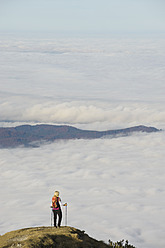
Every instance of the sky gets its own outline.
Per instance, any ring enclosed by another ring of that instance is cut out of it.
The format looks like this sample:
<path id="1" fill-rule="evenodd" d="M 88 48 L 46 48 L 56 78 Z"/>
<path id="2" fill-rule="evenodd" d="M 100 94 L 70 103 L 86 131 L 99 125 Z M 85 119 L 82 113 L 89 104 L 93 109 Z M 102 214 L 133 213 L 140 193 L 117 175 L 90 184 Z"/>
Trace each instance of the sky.
<path id="1" fill-rule="evenodd" d="M 0 31 L 31 31 L 62 32 L 85 33 L 100 33 L 123 32 L 164 32 L 165 30 L 165 15 L 164 17 L 165 4 L 164 0 L 109 0 L 86 0 L 82 1 L 78 0 L 28 0 L 30 1 L 22 0 L 0 0 Z"/>
<path id="2" fill-rule="evenodd" d="M 13 149 L 0 149 L 0 234 L 16 229 L 37 226 L 50 226 L 50 201 L 55 190 L 59 190 L 63 201 L 68 203 L 68 225 L 84 230 L 94 238 L 105 241 L 127 239 L 136 247 L 154 248 L 155 247 L 164 248 L 165 219 L 165 188 L 164 181 L 165 169 L 164 165 L 165 135 L 165 56 L 165 32 L 164 0 L 138 0 L 67 1 L 39 0 L 27 1 L 21 0 L 0 0 L 0 127 L 5 127 L 29 124 L 33 125 L 42 123 L 59 125 L 64 124 L 91 130 L 105 130 L 129 127 L 139 125 L 154 126 L 163 132 L 147 134 L 137 134 L 127 137 L 119 137 L 115 139 L 81 140 L 62 141 L 49 144 L 42 144 L 37 148 L 28 148 L 20 147 Z M 12 203 L 12 209 L 9 203 L 9 198 Z"/>

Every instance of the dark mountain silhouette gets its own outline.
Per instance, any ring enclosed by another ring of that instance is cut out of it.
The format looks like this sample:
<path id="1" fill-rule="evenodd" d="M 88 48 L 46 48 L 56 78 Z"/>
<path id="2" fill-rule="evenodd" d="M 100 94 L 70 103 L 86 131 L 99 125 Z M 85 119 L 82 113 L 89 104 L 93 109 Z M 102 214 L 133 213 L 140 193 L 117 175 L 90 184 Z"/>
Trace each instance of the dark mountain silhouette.
<path id="1" fill-rule="evenodd" d="M 29 125 L 25 125 L 14 127 L 4 128 L 0 128 L 0 148 L 7 148 L 21 146 L 21 145 L 26 146 L 37 146 L 37 143 L 45 141 L 48 142 L 52 142 L 61 139 L 96 139 L 109 136 L 109 137 L 126 136 L 131 134 L 135 132 L 147 132 L 147 133 L 160 131 L 160 130 L 153 127 L 151 127 L 141 126 L 143 125 L 123 129 L 103 131 L 98 131 L 82 130 L 71 126 L 63 125 L 46 125 L 40 124 L 42 125 L 35 125 L 33 126 Z"/>

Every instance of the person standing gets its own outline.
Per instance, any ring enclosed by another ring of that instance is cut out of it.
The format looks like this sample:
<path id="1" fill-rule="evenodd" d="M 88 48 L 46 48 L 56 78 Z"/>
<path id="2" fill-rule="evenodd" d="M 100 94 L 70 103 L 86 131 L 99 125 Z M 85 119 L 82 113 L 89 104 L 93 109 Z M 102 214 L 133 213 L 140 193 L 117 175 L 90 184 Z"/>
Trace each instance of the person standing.
<path id="1" fill-rule="evenodd" d="M 62 217 L 62 213 L 60 204 L 61 200 L 59 196 L 59 191 L 55 191 L 54 194 L 54 196 L 52 198 L 52 205 L 54 217 L 54 227 L 57 227 L 57 223 L 56 225 L 57 219 L 57 215 L 58 217 L 58 227 L 62 226 L 61 225 Z"/>

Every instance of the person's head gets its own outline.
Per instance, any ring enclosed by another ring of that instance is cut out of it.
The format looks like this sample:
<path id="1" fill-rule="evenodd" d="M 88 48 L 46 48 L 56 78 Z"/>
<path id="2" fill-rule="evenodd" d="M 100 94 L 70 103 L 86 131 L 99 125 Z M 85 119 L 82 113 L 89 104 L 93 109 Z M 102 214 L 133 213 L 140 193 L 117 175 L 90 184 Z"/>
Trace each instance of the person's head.
<path id="1" fill-rule="evenodd" d="M 54 194 L 54 196 L 59 197 L 59 191 L 55 191 Z"/>

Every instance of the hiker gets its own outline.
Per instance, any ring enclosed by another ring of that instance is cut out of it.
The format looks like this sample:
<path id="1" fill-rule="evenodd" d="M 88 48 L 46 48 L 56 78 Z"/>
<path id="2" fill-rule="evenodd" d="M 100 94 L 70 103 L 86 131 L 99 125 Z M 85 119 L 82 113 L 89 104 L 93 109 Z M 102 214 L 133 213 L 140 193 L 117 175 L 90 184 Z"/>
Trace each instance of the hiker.
<path id="1" fill-rule="evenodd" d="M 57 214 L 58 216 L 58 227 L 60 227 L 62 219 L 62 213 L 60 205 L 60 202 L 61 200 L 59 196 L 59 191 L 55 191 L 54 194 L 54 196 L 52 198 L 52 205 L 54 217 L 54 227 L 57 227 L 56 223 L 57 219 Z"/>

